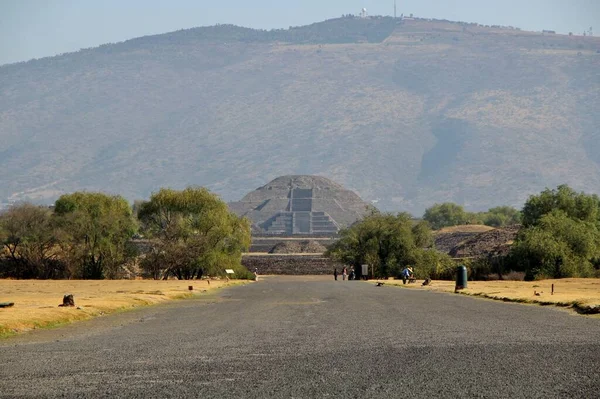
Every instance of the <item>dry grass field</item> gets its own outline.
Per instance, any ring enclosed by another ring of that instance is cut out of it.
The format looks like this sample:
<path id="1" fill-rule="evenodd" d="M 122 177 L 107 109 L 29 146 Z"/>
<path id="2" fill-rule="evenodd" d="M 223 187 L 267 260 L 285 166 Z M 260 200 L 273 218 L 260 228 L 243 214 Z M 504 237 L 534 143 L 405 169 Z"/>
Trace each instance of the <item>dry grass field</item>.
<path id="1" fill-rule="evenodd" d="M 481 233 L 489 231 L 495 229 L 489 226 L 483 225 L 458 225 L 456 226 L 445 227 L 441 229 L 434 232 L 435 234 L 444 233 Z"/>
<path id="2" fill-rule="evenodd" d="M 459 292 L 463 294 L 483 297 L 493 299 L 513 302 L 532 303 L 543 305 L 553 305 L 572 308 L 581 313 L 600 313 L 600 279 L 587 279 L 567 278 L 536 281 L 468 281 L 468 288 Z M 403 285 L 402 280 L 379 280 L 387 284 L 400 285 L 408 288 L 444 292 L 454 292 L 456 282 L 450 281 L 432 281 L 431 285 L 423 287 L 420 280 L 413 284 Z M 554 294 L 552 294 L 552 284 L 554 284 Z"/>
<path id="3" fill-rule="evenodd" d="M 109 313 L 157 303 L 200 295 L 218 288 L 245 283 L 241 281 L 199 280 L 188 281 L 172 280 L 163 281 L 146 280 L 0 280 L 0 302 L 14 302 L 15 306 L 8 308 L 0 308 L 0 337 L 7 336 L 37 328 L 51 327 L 79 320 L 83 320 Z M 65 294 L 73 294 L 76 307 L 59 307 Z M 194 287 L 191 292 L 188 288 L 189 284 Z"/>

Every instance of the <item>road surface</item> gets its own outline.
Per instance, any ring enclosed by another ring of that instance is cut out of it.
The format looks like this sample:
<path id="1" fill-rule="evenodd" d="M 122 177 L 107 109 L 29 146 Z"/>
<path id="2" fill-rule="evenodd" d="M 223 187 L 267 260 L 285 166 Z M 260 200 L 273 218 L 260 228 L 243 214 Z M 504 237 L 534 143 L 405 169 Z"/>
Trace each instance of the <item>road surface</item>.
<path id="1" fill-rule="evenodd" d="M 60 329 L 40 331 L 0 341 L 0 397 L 135 398 L 200 397 L 256 398 L 311 398 L 330 397 L 401 398 L 466 397 L 509 398 L 600 398 L 600 319 L 584 317 L 553 308 L 504 303 L 458 295 L 410 290 L 391 286 L 377 287 L 363 282 L 335 281 L 321 277 L 271 277 L 254 284 L 227 289 L 208 297 L 180 301 L 77 323 Z"/>

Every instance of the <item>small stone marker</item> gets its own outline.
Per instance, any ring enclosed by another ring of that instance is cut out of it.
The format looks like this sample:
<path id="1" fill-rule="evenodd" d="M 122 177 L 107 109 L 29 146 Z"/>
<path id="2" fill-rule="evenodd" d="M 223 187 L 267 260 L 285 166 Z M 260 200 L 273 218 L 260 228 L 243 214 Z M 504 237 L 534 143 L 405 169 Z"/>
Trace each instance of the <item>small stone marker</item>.
<path id="1" fill-rule="evenodd" d="M 58 307 L 73 307 L 75 306 L 73 294 L 65 294 L 63 298 L 63 303 Z"/>

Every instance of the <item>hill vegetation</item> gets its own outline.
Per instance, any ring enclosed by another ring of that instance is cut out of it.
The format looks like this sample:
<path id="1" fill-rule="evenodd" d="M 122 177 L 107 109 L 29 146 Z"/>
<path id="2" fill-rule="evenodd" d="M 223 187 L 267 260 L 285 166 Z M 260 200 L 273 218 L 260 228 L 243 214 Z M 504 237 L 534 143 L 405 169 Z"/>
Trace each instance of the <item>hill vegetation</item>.
<path id="1" fill-rule="evenodd" d="M 30 200 L 50 203 L 64 193 L 81 190 L 118 192 L 128 199 L 146 198 L 161 185 L 180 189 L 192 184 L 206 186 L 229 202 L 280 174 L 315 174 L 329 176 L 384 210 L 406 210 L 418 215 L 434 203 L 454 202 L 479 212 L 502 203 L 519 207 L 530 194 L 565 182 L 576 189 L 600 193 L 600 59 L 598 38 L 546 34 L 444 21 L 344 17 L 302 27 L 267 32 L 226 25 L 198 28 L 145 37 L 53 57 L 0 67 L 0 168 L 4 177 L 0 186 L 0 202 Z"/>
<path id="2" fill-rule="evenodd" d="M 425 211 L 423 219 L 428 222 L 433 229 L 439 230 L 453 226 L 470 225 L 482 225 L 496 227 L 519 224 L 521 221 L 521 214 L 517 209 L 507 206 L 501 206 L 492 208 L 485 212 L 468 212 L 460 205 L 452 203 L 446 203 L 442 204 L 436 204 Z"/>

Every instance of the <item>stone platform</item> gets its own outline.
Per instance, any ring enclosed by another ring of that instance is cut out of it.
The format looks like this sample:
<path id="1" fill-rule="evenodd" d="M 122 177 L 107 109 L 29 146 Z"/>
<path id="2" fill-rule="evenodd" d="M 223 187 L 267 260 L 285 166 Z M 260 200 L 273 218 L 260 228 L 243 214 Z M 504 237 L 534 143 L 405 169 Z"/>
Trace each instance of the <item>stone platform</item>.
<path id="1" fill-rule="evenodd" d="M 242 263 L 248 270 L 253 271 L 258 268 L 258 275 L 316 275 L 333 274 L 334 267 L 340 272 L 344 265 L 327 258 L 320 254 L 314 255 L 253 255 L 245 254 L 242 259 Z"/>

